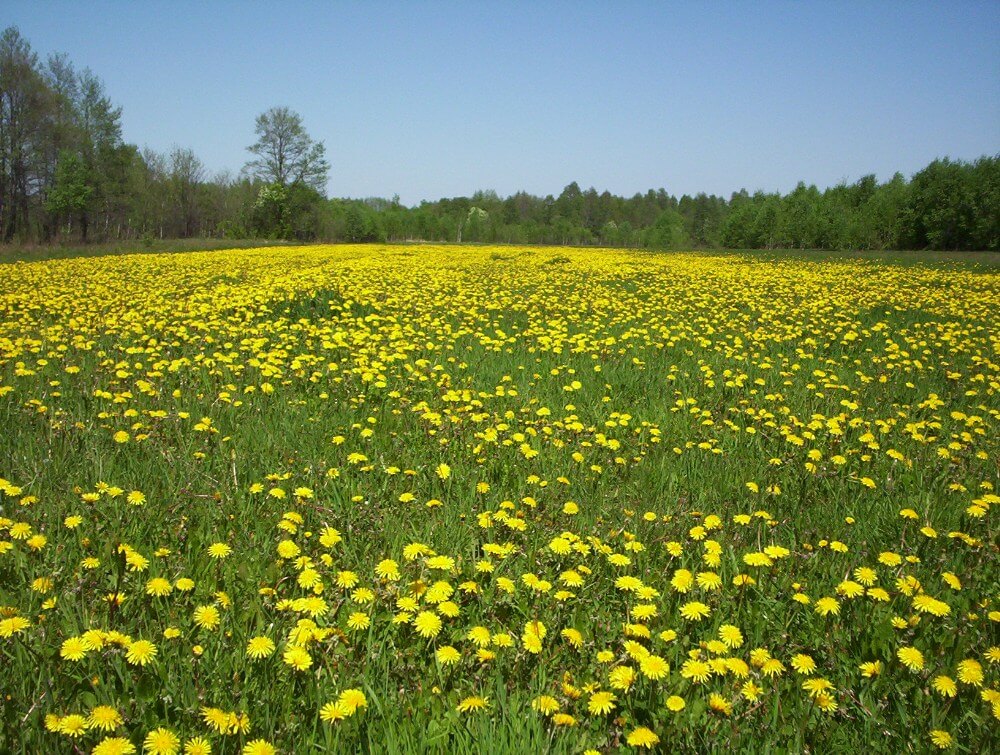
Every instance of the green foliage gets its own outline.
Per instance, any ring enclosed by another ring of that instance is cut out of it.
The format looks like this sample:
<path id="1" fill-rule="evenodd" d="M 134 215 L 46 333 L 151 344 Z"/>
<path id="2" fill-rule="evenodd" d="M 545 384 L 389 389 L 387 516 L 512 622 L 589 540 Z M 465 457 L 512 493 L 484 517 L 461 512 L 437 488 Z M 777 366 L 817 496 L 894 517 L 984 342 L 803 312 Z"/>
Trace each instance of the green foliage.
<path id="1" fill-rule="evenodd" d="M 247 149 L 255 156 L 246 166 L 247 170 L 259 180 L 283 185 L 303 184 L 319 192 L 325 191 L 329 166 L 325 156 L 325 145 L 321 142 L 315 142 L 306 131 L 298 114 L 286 107 L 275 107 L 257 116 L 255 130 L 258 140 Z"/>
<path id="2" fill-rule="evenodd" d="M 210 178 L 191 149 L 177 148 L 163 155 L 122 142 L 121 108 L 113 104 L 100 79 L 90 71 L 77 72 L 65 56 L 53 56 L 43 64 L 17 29 L 9 26 L 0 36 L 0 241 L 44 242 L 76 236 L 82 241 L 208 237 L 314 240 L 360 242 L 413 240 L 488 243 L 595 245 L 665 249 L 694 248 L 864 250 L 1000 250 L 1000 156 L 985 156 L 971 163 L 946 159 L 935 160 L 908 180 L 899 173 L 881 185 L 873 174 L 823 190 L 803 182 L 786 194 L 742 190 L 725 197 L 704 194 L 673 196 L 662 188 L 624 197 L 570 183 L 557 195 L 535 196 L 521 191 L 505 198 L 490 190 L 404 207 L 397 198 L 325 199 L 329 167 L 324 144 L 311 139 L 299 115 L 287 107 L 273 107 L 255 119 L 257 141 L 247 149 L 253 154 L 240 179 L 224 173 Z M 271 194 L 274 185 L 284 187 L 284 196 Z"/>
<path id="3" fill-rule="evenodd" d="M 690 241 L 684 229 L 684 219 L 678 211 L 671 209 L 666 209 L 659 216 L 653 226 L 646 230 L 642 235 L 644 246 L 665 249 L 681 249 L 690 245 Z"/>
<path id="4" fill-rule="evenodd" d="M 273 183 L 261 186 L 252 213 L 252 227 L 255 235 L 266 239 L 286 239 L 292 236 L 292 231 L 290 219 L 291 215 L 288 196 L 288 191 L 281 183 Z"/>
<path id="5" fill-rule="evenodd" d="M 82 213 L 86 208 L 95 188 L 88 181 L 88 173 L 81 156 L 64 149 L 60 154 L 56 169 L 54 184 L 46 202 L 46 210 L 57 217 Z"/>

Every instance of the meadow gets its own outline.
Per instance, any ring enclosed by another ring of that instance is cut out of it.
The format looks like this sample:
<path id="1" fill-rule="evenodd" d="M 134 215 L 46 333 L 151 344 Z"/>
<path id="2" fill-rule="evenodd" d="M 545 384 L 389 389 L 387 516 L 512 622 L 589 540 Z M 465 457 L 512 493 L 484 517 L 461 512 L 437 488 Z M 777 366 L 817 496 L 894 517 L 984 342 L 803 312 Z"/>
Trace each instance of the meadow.
<path id="1" fill-rule="evenodd" d="M 549 752 L 988 752 L 1000 738 L 1000 560 L 998 556 L 1000 381 L 1000 271 L 977 262 L 831 258 L 520 247 L 319 246 L 65 259 L 0 266 L 0 751 L 36 753 Z"/>

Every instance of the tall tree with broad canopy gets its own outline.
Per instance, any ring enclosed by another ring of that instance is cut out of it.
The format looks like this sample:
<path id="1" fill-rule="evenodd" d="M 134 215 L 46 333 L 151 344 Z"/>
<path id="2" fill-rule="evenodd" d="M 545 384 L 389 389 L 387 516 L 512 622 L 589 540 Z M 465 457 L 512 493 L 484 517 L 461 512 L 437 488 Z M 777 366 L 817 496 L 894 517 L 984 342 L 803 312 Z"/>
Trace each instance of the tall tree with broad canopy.
<path id="1" fill-rule="evenodd" d="M 326 159 L 324 143 L 313 140 L 303 127 L 301 116 L 286 107 L 274 107 L 257 116 L 255 130 L 259 139 L 247 149 L 256 157 L 246 164 L 245 169 L 250 175 L 266 183 L 285 186 L 301 184 L 311 187 L 325 196 L 325 192 L 329 165 Z"/>

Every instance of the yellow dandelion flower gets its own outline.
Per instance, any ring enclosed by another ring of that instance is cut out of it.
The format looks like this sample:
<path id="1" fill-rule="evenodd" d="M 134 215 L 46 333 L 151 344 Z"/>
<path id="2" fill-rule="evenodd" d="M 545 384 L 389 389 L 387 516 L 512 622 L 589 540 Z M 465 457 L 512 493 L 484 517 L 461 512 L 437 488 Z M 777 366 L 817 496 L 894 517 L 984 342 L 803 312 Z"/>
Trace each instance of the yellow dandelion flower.
<path id="1" fill-rule="evenodd" d="M 929 733 L 929 737 L 933 745 L 940 749 L 949 749 L 953 744 L 953 738 L 948 732 L 941 730 L 933 730 Z"/>
<path id="2" fill-rule="evenodd" d="M 208 551 L 209 556 L 215 559 L 222 560 L 229 556 L 232 552 L 232 548 L 226 544 L 221 542 L 217 542 L 209 546 Z"/>
<path id="3" fill-rule="evenodd" d="M 943 697 L 956 697 L 958 690 L 956 682 L 951 678 L 945 675 L 938 675 L 932 682 L 932 687 L 937 693 Z"/>
<path id="4" fill-rule="evenodd" d="M 77 714 L 70 714 L 60 718 L 58 732 L 74 739 L 84 735 L 87 729 L 87 719 L 81 715 Z"/>
<path id="5" fill-rule="evenodd" d="M 592 694 L 588 702 L 588 710 L 591 714 L 598 715 L 606 715 L 615 709 L 615 702 L 617 698 L 612 692 L 606 691 L 597 691 Z"/>
<path id="6" fill-rule="evenodd" d="M 691 601 L 681 606 L 680 613 L 682 617 L 690 621 L 700 621 L 704 618 L 710 615 L 711 611 L 710 607 L 705 604 L 698 601 Z"/>
<path id="7" fill-rule="evenodd" d="M 655 747 L 660 741 L 659 737 L 651 730 L 646 727 L 637 727 L 628 734 L 626 740 L 629 746 L 648 749 Z"/>
<path id="8" fill-rule="evenodd" d="M 320 719 L 329 723 L 334 723 L 349 717 L 350 713 L 344 705 L 336 701 L 327 703 L 320 708 Z"/>
<path id="9" fill-rule="evenodd" d="M 87 643 L 80 637 L 70 637 L 63 642 L 60 649 L 60 656 L 65 659 L 72 661 L 78 661 L 84 658 L 89 649 Z"/>
<path id="10" fill-rule="evenodd" d="M 432 638 L 437 636 L 442 627 L 441 619 L 434 613 L 430 611 L 422 611 L 413 619 L 413 625 L 420 636 L 427 638 Z"/>
<path id="11" fill-rule="evenodd" d="M 157 654 L 157 648 L 153 643 L 147 640 L 138 640 L 129 644 L 126 655 L 126 661 L 130 664 L 144 666 L 148 664 Z"/>
<path id="12" fill-rule="evenodd" d="M 260 739 L 255 739 L 247 743 L 241 751 L 241 755 L 276 755 L 277 749 L 271 743 L 266 740 Z"/>
<path id="13" fill-rule="evenodd" d="M 457 705 L 455 709 L 462 713 L 470 713 L 486 709 L 488 706 L 488 698 L 480 696 L 470 696 L 463 698 Z"/>
<path id="14" fill-rule="evenodd" d="M 313 660 L 308 651 L 303 647 L 299 645 L 288 645 L 283 654 L 283 661 L 297 671 L 304 671 L 312 666 Z"/>
<path id="15" fill-rule="evenodd" d="M 152 753 L 150 755 L 177 755 L 180 747 L 180 740 L 176 734 L 168 729 L 160 727 L 148 733 L 144 740 L 143 746 L 144 752 Z"/>
<path id="16" fill-rule="evenodd" d="M 958 664 L 958 671 L 957 675 L 960 682 L 977 687 L 982 686 L 984 678 L 984 673 L 981 664 L 977 661 L 973 659 L 965 659 Z"/>
<path id="17" fill-rule="evenodd" d="M 247 656 L 254 660 L 257 660 L 269 657 L 275 652 L 275 644 L 269 637 L 263 636 L 257 636 L 250 639 L 247 645 L 246 652 Z"/>
<path id="18" fill-rule="evenodd" d="M 90 729 L 97 729 L 107 732 L 113 731 L 119 727 L 122 723 L 122 716 L 114 707 L 105 705 L 100 705 L 93 708 L 87 718 L 87 727 Z"/>
<path id="19" fill-rule="evenodd" d="M 221 619 L 219 611 L 213 606 L 199 606 L 194 610 L 193 618 L 196 625 L 201 628 L 211 631 L 218 628 Z"/>
<path id="20" fill-rule="evenodd" d="M 911 671 L 921 671 L 924 667 L 924 659 L 923 655 L 917 648 L 910 646 L 901 647 L 897 652 L 897 658 Z"/>
<path id="21" fill-rule="evenodd" d="M 339 696 L 337 702 L 347 711 L 349 715 L 353 715 L 359 709 L 367 707 L 367 701 L 366 697 L 362 691 L 356 688 L 352 688 L 343 691 Z"/>
<path id="22" fill-rule="evenodd" d="M 128 739 L 121 737 L 105 737 L 96 745 L 92 751 L 92 755 L 131 755 L 136 752 L 136 748 Z"/>

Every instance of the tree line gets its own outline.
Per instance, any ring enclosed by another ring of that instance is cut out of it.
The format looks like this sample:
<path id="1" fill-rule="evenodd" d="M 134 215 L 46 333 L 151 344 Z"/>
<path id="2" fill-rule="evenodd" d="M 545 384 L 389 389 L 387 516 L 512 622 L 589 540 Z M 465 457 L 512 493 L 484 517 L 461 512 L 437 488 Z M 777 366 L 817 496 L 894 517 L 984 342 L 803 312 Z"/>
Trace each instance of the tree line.
<path id="1" fill-rule="evenodd" d="M 404 206 L 397 198 L 342 199 L 325 197 L 329 167 L 323 143 L 311 139 L 297 114 L 287 108 L 273 108 L 256 118 L 257 141 L 247 149 L 251 157 L 240 172 L 210 175 L 193 150 L 179 146 L 163 154 L 123 141 L 120 108 L 112 103 L 100 78 L 88 69 L 78 70 L 64 54 L 54 54 L 42 60 L 14 26 L 0 34 L 0 240 L 7 243 L 180 238 L 260 238 L 311 241 L 426 241 L 599 245 L 654 248 L 746 248 L 1000 250 L 1000 154 L 968 162 L 937 159 L 908 179 L 900 174 L 881 184 L 873 174 L 823 190 L 801 183 L 789 194 L 739 191 L 727 198 L 703 193 L 678 197 L 660 189 L 623 197 L 570 183 L 559 195 L 539 197 L 522 191 L 504 198 L 492 191 Z"/>

